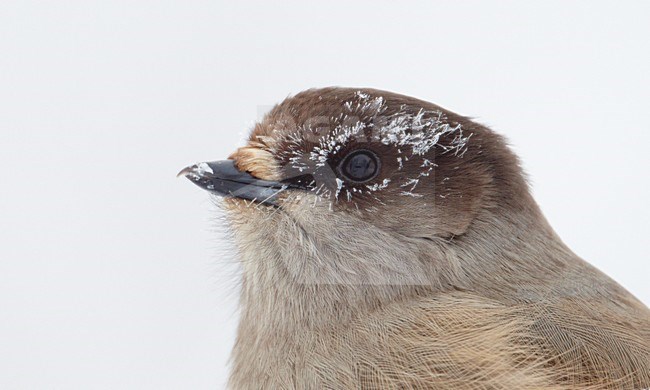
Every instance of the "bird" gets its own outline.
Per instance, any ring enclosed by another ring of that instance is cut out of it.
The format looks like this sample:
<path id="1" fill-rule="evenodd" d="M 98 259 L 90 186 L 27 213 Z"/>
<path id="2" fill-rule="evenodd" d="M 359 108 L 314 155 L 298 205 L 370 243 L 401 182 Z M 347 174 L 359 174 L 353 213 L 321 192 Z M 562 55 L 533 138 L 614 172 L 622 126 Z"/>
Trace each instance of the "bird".
<path id="1" fill-rule="evenodd" d="M 302 91 L 277 104 L 253 128 L 245 144 L 224 160 L 193 164 L 179 174 L 219 198 L 241 264 L 240 317 L 231 358 L 230 389 L 650 389 L 650 309 L 620 285 L 571 251 L 553 230 L 533 198 L 519 160 L 502 136 L 471 119 L 422 100 L 391 92 L 367 88 L 331 87 Z"/>

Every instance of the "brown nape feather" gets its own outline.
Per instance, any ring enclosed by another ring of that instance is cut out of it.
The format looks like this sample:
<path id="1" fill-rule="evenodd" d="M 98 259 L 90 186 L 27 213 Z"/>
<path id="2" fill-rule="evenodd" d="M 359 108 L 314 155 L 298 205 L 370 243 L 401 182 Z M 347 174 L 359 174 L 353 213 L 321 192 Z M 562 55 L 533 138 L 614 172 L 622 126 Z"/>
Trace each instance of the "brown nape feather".
<path id="1" fill-rule="evenodd" d="M 240 326 L 233 354 L 231 389 L 349 389 L 627 389 L 650 388 L 650 310 L 612 280 L 572 253 L 555 234 L 530 194 L 517 159 L 500 136 L 485 127 L 435 105 L 409 97 L 370 89 L 329 88 L 302 92 L 275 107 L 253 131 L 249 143 L 231 156 L 238 168 L 262 179 L 289 182 L 296 176 L 312 175 L 315 185 L 311 190 L 283 190 L 275 208 L 229 199 L 223 202 L 239 249 L 243 271 Z M 377 176 L 361 184 L 342 178 L 339 167 L 347 154 L 362 148 L 380 156 L 381 169 Z M 412 143 L 414 128 L 424 131 L 417 143 Z"/>

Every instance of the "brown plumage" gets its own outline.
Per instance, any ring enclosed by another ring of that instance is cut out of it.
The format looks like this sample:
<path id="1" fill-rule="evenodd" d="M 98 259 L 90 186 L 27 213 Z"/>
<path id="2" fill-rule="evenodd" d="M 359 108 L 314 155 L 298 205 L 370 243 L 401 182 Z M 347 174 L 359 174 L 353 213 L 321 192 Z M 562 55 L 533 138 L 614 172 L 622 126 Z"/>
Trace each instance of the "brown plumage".
<path id="1" fill-rule="evenodd" d="M 302 92 L 275 107 L 253 131 L 248 144 L 230 156 L 239 171 L 249 173 L 275 192 L 264 200 L 219 189 L 230 196 L 223 202 L 243 265 L 241 320 L 233 355 L 230 387 L 237 389 L 305 389 L 328 388 L 398 389 L 419 388 L 460 389 L 627 389 L 650 388 L 650 310 L 612 280 L 571 252 L 554 233 L 532 198 L 517 159 L 500 136 L 479 124 L 427 102 L 387 92 L 368 89 L 329 88 Z M 348 164 L 353 153 L 370 154 L 351 168 L 374 173 L 370 180 L 352 181 Z M 195 165 L 182 172 L 206 189 L 214 190 L 215 173 L 206 183 L 204 172 Z"/>

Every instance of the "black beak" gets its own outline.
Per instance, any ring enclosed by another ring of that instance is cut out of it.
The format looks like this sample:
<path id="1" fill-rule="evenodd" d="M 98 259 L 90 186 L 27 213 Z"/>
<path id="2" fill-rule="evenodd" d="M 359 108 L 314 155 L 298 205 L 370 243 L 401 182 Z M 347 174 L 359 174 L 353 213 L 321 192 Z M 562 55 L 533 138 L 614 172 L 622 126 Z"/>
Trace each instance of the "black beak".
<path id="1" fill-rule="evenodd" d="M 238 170 L 231 159 L 222 161 L 199 163 L 185 168 L 179 172 L 178 176 L 184 176 L 200 187 L 212 193 L 222 196 L 233 197 L 255 201 L 259 203 L 276 206 L 275 200 L 278 194 L 288 187 L 278 182 L 262 180 L 258 179 L 247 173 Z"/>

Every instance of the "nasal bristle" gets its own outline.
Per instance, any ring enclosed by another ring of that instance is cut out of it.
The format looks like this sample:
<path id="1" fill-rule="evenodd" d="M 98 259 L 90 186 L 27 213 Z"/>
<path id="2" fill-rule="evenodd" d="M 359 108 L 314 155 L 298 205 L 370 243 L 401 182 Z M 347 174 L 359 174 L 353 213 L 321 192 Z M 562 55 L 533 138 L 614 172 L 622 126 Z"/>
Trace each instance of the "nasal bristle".
<path id="1" fill-rule="evenodd" d="M 235 164 L 239 170 L 247 172 L 259 179 L 268 180 L 279 180 L 279 164 L 270 151 L 261 148 L 260 145 L 253 145 L 251 146 L 241 147 L 228 158 L 235 160 Z"/>

